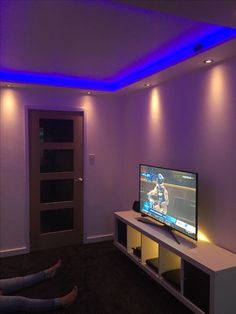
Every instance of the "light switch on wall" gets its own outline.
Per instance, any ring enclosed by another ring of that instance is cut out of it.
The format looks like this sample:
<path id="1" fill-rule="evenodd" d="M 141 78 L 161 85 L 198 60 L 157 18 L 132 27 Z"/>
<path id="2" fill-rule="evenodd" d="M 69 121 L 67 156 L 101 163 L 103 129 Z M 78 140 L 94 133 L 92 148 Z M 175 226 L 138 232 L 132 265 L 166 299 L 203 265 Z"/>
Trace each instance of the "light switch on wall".
<path id="1" fill-rule="evenodd" d="M 89 162 L 90 164 L 94 164 L 95 162 L 95 154 L 89 154 Z"/>

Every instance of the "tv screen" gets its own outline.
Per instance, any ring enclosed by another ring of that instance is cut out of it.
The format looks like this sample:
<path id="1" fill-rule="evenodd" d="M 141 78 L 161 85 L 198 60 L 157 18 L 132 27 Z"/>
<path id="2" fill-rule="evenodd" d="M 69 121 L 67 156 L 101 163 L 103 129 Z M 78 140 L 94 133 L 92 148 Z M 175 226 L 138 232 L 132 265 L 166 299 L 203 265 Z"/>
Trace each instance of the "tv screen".
<path id="1" fill-rule="evenodd" d="M 139 167 L 139 190 L 140 212 L 190 237 L 195 240 L 197 240 L 197 186 L 198 178 L 197 173 L 171 169 L 142 164 Z"/>

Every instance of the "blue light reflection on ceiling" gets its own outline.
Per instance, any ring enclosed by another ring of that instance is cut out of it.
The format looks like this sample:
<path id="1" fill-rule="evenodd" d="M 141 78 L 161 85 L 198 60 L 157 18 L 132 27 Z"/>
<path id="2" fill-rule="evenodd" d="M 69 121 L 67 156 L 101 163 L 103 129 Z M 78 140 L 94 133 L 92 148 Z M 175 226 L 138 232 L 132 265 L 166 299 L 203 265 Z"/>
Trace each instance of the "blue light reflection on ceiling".
<path id="1" fill-rule="evenodd" d="M 53 74 L 32 73 L 7 70 L 1 71 L 0 76 L 0 80 L 4 82 L 36 84 L 42 85 L 74 88 L 107 91 L 115 91 L 125 87 L 136 82 L 176 64 L 182 61 L 192 57 L 198 54 L 232 39 L 236 38 L 236 29 L 224 27 L 217 27 L 215 31 L 194 43 L 188 44 L 183 48 L 175 50 L 170 54 L 158 60 L 151 64 L 149 64 L 141 69 L 133 69 L 133 73 L 129 75 L 121 77 L 117 77 L 114 81 L 110 82 L 92 80 Z"/>

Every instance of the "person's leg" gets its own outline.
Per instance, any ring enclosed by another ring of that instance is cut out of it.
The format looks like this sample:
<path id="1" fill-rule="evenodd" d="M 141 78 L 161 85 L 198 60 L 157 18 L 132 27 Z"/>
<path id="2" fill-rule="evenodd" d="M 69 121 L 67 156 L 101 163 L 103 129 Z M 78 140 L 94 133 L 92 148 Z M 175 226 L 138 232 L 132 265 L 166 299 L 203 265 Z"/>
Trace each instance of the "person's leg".
<path id="1" fill-rule="evenodd" d="M 76 299 L 78 290 L 75 286 L 69 293 L 64 296 L 59 298 L 49 299 L 34 299 L 18 296 L 6 296 L 0 295 L 0 313 L 8 313 L 16 311 L 29 312 L 34 312 L 54 310 L 56 309 L 70 306 L 75 300 Z"/>
<path id="2" fill-rule="evenodd" d="M 52 278 L 55 274 L 55 273 L 60 266 L 61 265 L 61 261 L 60 259 L 57 263 L 48 269 L 32 274 L 21 277 L 17 277 L 4 279 L 0 279 L 0 290 L 2 290 L 2 294 L 4 295 L 15 292 L 16 291 L 33 285 L 41 282 L 49 278 Z"/>
<path id="3" fill-rule="evenodd" d="M 37 273 L 21 277 L 18 277 L 3 279 L 0 280 L 0 289 L 2 290 L 2 294 L 4 295 L 15 292 L 16 291 L 21 289 L 26 288 L 42 281 L 46 279 L 47 277 L 45 271 L 42 271 Z"/>
<path id="4" fill-rule="evenodd" d="M 0 296 L 0 313 L 8 313 L 16 311 L 30 312 L 39 311 L 44 311 L 53 310 L 60 307 L 60 306 L 57 299 L 32 299 L 20 296 Z"/>

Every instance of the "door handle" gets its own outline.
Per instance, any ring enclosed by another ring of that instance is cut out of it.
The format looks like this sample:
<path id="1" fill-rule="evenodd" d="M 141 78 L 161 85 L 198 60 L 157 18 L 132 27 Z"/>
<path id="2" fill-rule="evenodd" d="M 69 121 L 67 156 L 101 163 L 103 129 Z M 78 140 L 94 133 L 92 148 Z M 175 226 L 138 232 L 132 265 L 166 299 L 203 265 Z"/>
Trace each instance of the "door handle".
<path id="1" fill-rule="evenodd" d="M 83 178 L 81 177 L 77 177 L 79 178 L 74 178 L 74 182 L 83 182 Z"/>

